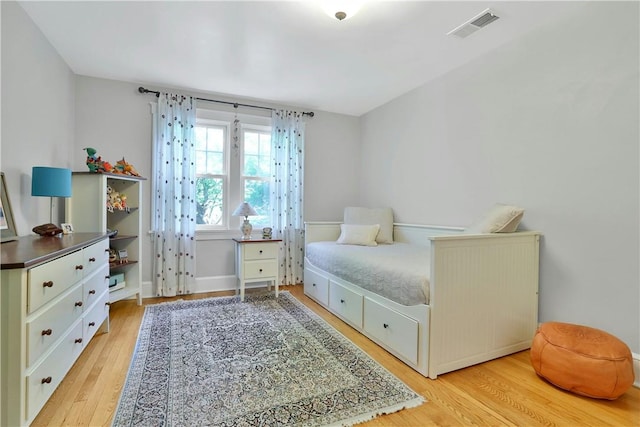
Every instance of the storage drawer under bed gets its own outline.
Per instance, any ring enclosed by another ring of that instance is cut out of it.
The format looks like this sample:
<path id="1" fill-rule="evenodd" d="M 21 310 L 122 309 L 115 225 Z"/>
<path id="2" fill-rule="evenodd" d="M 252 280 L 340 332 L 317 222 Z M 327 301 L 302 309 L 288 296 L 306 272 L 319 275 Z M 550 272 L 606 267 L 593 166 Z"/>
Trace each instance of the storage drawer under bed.
<path id="1" fill-rule="evenodd" d="M 382 344 L 392 349 L 401 356 L 413 364 L 417 364 L 418 360 L 418 339 L 419 323 L 415 320 L 382 305 L 366 297 L 365 296 L 364 301 L 363 329 L 372 337 L 376 339 Z"/>

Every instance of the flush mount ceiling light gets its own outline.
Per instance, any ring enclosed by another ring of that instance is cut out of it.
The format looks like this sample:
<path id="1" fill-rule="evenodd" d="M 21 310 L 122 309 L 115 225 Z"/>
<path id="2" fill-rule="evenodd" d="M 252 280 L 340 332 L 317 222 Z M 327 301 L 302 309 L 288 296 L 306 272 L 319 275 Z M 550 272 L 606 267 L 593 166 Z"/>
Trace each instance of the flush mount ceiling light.
<path id="1" fill-rule="evenodd" d="M 320 2 L 321 6 L 326 13 L 330 16 L 340 21 L 348 19 L 355 15 L 360 8 L 361 8 L 364 1 L 352 0 L 321 0 Z"/>

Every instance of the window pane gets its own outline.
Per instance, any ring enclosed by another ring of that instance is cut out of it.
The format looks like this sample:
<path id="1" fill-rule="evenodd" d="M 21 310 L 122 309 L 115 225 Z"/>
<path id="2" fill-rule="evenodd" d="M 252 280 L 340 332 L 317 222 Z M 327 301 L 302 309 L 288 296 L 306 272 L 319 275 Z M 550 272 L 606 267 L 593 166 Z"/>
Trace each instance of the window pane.
<path id="1" fill-rule="evenodd" d="M 244 131 L 244 153 L 243 174 L 246 176 L 265 177 L 269 177 L 271 168 L 270 145 L 270 134 L 265 132 L 249 131 Z"/>
<path id="2" fill-rule="evenodd" d="M 220 178 L 196 178 L 196 184 L 197 224 L 216 225 L 223 225 L 223 180 Z"/>
<path id="3" fill-rule="evenodd" d="M 196 151 L 196 174 L 204 174 L 207 172 L 206 167 L 206 151 Z"/>
<path id="4" fill-rule="evenodd" d="M 195 129 L 196 149 L 197 150 L 205 150 L 207 141 L 206 140 L 206 128 L 197 126 Z"/>
<path id="5" fill-rule="evenodd" d="M 208 136 L 208 144 L 207 149 L 210 151 L 216 151 L 220 152 L 223 151 L 224 141 L 224 132 L 222 128 L 218 127 L 209 127 L 207 132 Z"/>
<path id="6" fill-rule="evenodd" d="M 268 181 L 250 179 L 246 179 L 244 189 L 244 200 L 248 202 L 257 212 L 259 216 L 252 216 L 250 219 L 251 223 L 257 228 L 271 226 L 269 218 L 269 210 L 270 186 Z"/>

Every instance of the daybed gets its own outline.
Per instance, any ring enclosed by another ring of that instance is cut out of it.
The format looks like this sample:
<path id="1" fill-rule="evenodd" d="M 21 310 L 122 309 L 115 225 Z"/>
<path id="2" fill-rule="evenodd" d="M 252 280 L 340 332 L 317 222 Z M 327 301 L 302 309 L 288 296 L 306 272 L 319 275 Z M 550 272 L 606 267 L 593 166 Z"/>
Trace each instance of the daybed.
<path id="1" fill-rule="evenodd" d="M 434 379 L 441 374 L 530 348 L 537 326 L 539 254 L 539 232 L 524 232 L 473 234 L 461 228 L 392 223 L 392 242 L 375 247 L 344 245 L 335 243 L 341 235 L 341 222 L 306 222 L 305 227 L 305 246 L 304 293 L 424 376 Z M 411 259 L 410 264 L 395 273 L 383 272 L 387 263 L 380 260 L 393 257 L 385 254 L 366 265 L 367 256 L 361 257 L 353 270 L 331 258 L 332 246 L 337 249 L 348 248 L 347 252 L 384 250 L 393 252 L 394 247 L 406 255 L 397 257 Z M 423 296 L 410 292 L 393 292 L 400 282 L 419 273 L 423 267 L 425 280 Z M 424 259 L 406 256 L 412 249 L 422 252 Z M 368 277 L 365 281 L 379 283 L 368 290 L 368 283 L 362 283 L 359 277 Z M 330 258 L 323 260 L 322 256 L 309 257 L 318 250 Z M 364 274 L 370 268 L 372 274 Z"/>

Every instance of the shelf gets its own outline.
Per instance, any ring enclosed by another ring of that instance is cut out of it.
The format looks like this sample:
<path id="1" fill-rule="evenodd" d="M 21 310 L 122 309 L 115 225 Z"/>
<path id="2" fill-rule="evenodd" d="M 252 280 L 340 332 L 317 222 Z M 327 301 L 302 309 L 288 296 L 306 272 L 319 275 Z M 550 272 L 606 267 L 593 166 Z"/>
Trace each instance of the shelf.
<path id="1" fill-rule="evenodd" d="M 118 235 L 109 238 L 110 243 L 111 242 L 115 242 L 128 240 L 132 240 L 137 238 L 139 236 L 135 235 L 122 235 L 118 234 Z"/>
<path id="2" fill-rule="evenodd" d="M 116 214 L 130 214 L 137 211 L 140 208 L 136 207 L 129 207 L 129 208 L 121 210 L 119 209 L 115 209 L 112 211 L 106 209 L 106 212 L 109 214 L 115 215 Z"/>
<path id="3" fill-rule="evenodd" d="M 110 272 L 126 269 L 126 268 L 134 265 L 138 263 L 138 261 L 131 261 L 131 260 L 125 263 L 110 263 L 109 266 Z"/>

